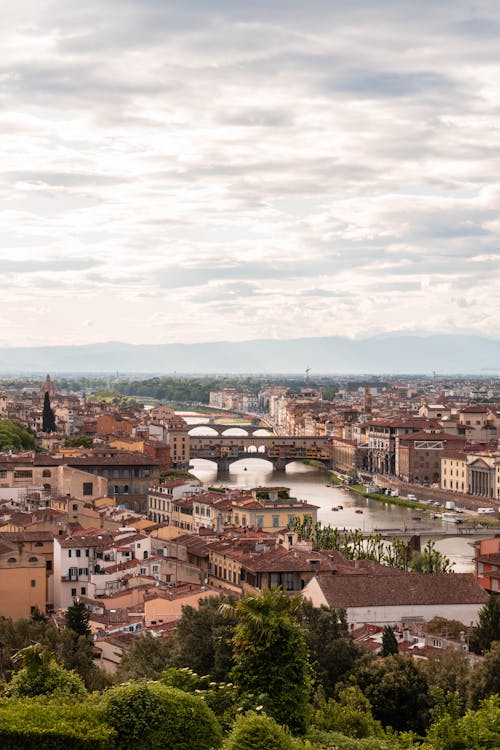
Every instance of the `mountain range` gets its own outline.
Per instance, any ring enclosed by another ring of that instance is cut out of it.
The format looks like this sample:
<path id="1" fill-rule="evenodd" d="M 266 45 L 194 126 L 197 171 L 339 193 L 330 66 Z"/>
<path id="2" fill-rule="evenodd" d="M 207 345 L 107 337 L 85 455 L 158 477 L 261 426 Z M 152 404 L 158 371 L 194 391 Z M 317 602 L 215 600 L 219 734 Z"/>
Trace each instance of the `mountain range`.
<path id="1" fill-rule="evenodd" d="M 430 374 L 434 372 L 445 374 L 473 374 L 493 377 L 500 372 L 500 341 L 479 336 L 458 334 L 416 335 L 386 334 L 357 340 L 337 336 L 280 340 L 263 339 L 239 342 L 222 342 L 186 344 L 133 344 L 113 342 L 86 345 L 0 348 L 0 372 L 4 374 L 51 373 L 70 373 L 177 374 L 273 373 L 288 374 L 302 373 L 309 367 L 313 374 Z"/>

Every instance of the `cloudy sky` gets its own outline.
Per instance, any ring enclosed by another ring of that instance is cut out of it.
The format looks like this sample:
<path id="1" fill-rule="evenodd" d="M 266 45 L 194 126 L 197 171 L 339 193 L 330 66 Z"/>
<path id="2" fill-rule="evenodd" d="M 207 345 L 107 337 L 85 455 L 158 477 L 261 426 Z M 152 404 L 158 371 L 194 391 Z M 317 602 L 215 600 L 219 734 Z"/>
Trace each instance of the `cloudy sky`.
<path id="1" fill-rule="evenodd" d="M 339 335 L 358 337 L 392 331 L 467 332 L 497 337 L 500 325 L 500 3 L 489 0 L 123 0 L 7 0 L 0 9 L 0 120 L 2 168 L 0 172 L 0 346 L 105 342 L 157 343 Z"/>

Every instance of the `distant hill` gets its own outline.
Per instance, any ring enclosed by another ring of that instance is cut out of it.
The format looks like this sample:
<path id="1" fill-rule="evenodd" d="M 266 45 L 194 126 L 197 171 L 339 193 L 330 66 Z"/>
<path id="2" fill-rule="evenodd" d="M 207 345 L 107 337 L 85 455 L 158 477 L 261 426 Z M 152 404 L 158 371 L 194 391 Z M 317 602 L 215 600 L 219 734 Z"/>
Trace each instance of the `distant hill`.
<path id="1" fill-rule="evenodd" d="M 310 367 L 313 374 L 352 374 L 373 373 L 394 374 L 429 373 L 497 375 L 500 371 L 500 341 L 471 335 L 388 335 L 356 340 L 339 337 L 307 338 L 283 340 L 256 340 L 241 342 L 217 342 L 206 344 L 186 344 L 134 345 L 112 342 L 89 345 L 0 348 L 0 373 L 109 373 L 118 371 L 122 373 L 303 373 L 306 367 Z"/>

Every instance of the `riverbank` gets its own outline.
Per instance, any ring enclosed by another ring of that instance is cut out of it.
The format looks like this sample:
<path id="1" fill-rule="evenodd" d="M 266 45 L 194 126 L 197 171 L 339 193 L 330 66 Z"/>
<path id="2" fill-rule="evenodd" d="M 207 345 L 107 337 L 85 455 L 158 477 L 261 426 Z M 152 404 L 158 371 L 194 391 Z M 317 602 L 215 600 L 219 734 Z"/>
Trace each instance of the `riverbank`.
<path id="1" fill-rule="evenodd" d="M 385 503 L 391 505 L 424 511 L 429 511 L 428 506 L 416 501 L 412 501 L 405 498 L 396 497 L 380 493 L 369 493 L 365 491 L 364 485 L 358 484 L 350 484 L 341 477 L 332 471 L 328 471 L 330 482 L 334 485 L 339 486 L 356 494 L 363 497 Z"/>

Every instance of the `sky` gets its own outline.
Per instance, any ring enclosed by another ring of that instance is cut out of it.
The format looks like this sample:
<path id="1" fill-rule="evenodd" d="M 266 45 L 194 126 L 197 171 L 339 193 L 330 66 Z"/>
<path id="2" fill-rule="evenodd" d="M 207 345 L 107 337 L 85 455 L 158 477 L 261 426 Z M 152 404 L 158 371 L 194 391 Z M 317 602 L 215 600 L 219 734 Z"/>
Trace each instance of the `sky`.
<path id="1" fill-rule="evenodd" d="M 208 342 L 338 335 L 357 338 L 394 332 L 470 333 L 497 338 L 500 325 L 500 3 L 456 0 L 115 0 L 7 0 L 0 9 L 0 286 L 0 346 L 29 346 L 117 341 L 136 343 Z"/>

